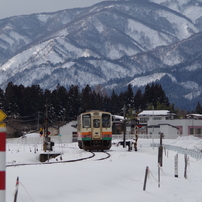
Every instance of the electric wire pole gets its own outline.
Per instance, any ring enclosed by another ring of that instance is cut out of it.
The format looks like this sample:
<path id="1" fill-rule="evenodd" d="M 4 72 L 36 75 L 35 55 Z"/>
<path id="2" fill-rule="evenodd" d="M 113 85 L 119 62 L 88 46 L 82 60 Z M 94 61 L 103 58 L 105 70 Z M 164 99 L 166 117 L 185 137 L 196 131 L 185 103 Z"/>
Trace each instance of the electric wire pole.
<path id="1" fill-rule="evenodd" d="M 127 147 L 126 146 L 126 109 L 125 104 L 123 109 L 124 115 L 124 127 L 123 125 L 124 129 L 123 140 L 123 148 Z"/>
<path id="2" fill-rule="evenodd" d="M 48 148 L 48 146 L 50 143 L 50 137 L 47 136 L 49 135 L 48 128 L 48 105 L 46 101 L 46 114 L 44 126 L 44 140 L 43 149 L 46 153 L 46 150 L 50 150 L 50 148 Z"/>

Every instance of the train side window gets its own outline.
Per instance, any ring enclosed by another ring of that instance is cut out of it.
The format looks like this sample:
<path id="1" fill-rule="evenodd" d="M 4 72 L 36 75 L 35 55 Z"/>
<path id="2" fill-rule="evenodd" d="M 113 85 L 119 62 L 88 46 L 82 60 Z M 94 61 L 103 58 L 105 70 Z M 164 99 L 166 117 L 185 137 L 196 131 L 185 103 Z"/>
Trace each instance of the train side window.
<path id="1" fill-rule="evenodd" d="M 93 119 L 93 124 L 94 128 L 99 128 L 100 126 L 100 120 L 98 119 Z"/>
<path id="2" fill-rule="evenodd" d="M 112 117 L 108 114 L 102 114 L 102 127 L 105 127 L 106 128 L 111 126 L 110 121 L 110 117 Z"/>
<path id="3" fill-rule="evenodd" d="M 90 128 L 91 126 L 91 118 L 90 114 L 85 114 L 87 115 L 83 115 L 82 120 L 82 124 L 83 128 Z"/>

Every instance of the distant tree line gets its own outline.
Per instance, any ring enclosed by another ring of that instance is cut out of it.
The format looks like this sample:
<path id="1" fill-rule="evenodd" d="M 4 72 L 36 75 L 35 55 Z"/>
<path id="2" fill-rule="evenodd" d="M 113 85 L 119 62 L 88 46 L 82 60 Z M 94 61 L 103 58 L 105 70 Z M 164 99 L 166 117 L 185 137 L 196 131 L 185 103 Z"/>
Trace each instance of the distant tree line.
<path id="1" fill-rule="evenodd" d="M 46 105 L 48 106 L 48 115 L 50 120 L 55 123 L 56 122 L 67 121 L 75 119 L 79 114 L 88 110 L 101 110 L 110 112 L 113 114 L 123 114 L 123 108 L 125 104 L 127 111 L 130 109 L 136 110 L 136 112 L 148 109 L 165 109 L 174 110 L 174 106 L 170 104 L 168 99 L 160 84 L 156 84 L 146 85 L 144 93 L 139 89 L 134 93 L 131 85 L 128 85 L 127 90 L 118 94 L 113 90 L 110 96 L 100 85 L 92 89 L 89 85 L 80 90 L 77 85 L 73 85 L 66 89 L 65 87 L 58 85 L 57 88 L 52 91 L 45 89 L 46 90 L 41 89 L 39 85 L 33 85 L 30 87 L 25 87 L 22 85 L 14 85 L 11 81 L 7 86 L 5 90 L 0 89 L 0 107 L 9 117 L 16 118 L 16 117 L 20 120 L 25 122 L 38 120 L 41 124 L 45 115 Z"/>

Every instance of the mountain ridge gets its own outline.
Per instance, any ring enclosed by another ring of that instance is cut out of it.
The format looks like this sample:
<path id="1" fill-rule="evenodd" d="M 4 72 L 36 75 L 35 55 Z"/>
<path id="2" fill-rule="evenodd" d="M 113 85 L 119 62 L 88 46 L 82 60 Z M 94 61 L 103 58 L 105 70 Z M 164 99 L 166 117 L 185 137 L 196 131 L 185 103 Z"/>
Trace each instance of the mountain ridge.
<path id="1" fill-rule="evenodd" d="M 136 0 L 134 1 L 105 1 L 86 8 L 70 9 L 49 13 L 35 14 L 4 19 L 0 21 L 0 88 L 5 89 L 7 83 L 11 81 L 18 85 L 22 84 L 28 86 L 35 84 L 39 84 L 42 88 L 54 89 L 58 83 L 66 87 L 76 84 L 82 87 L 88 84 L 92 86 L 101 85 L 110 90 L 113 88 L 118 90 L 134 80 L 145 76 L 152 78 L 145 81 L 157 82 L 161 82 L 166 75 L 170 78 L 175 78 L 176 82 L 171 81 L 168 85 L 173 86 L 178 85 L 182 88 L 181 93 L 171 93 L 172 90 L 167 89 L 167 93 L 172 102 L 177 102 L 177 99 L 185 98 L 190 102 L 194 103 L 201 97 L 200 92 L 202 84 L 196 75 L 201 68 L 200 62 L 201 58 L 201 32 L 202 28 L 197 24 L 202 15 L 194 16 L 192 11 L 190 18 L 182 13 L 165 6 L 164 4 L 172 1 L 155 0 L 160 4 L 150 1 L 144 1 Z M 179 0 L 177 0 L 180 10 L 193 9 L 193 3 L 188 7 L 189 0 L 186 0 L 186 6 Z M 193 89 L 187 87 L 189 82 L 196 83 L 197 88 Z M 184 80 L 180 78 L 178 74 L 184 75 Z M 196 9 L 202 9 L 200 5 Z M 165 76 L 158 77 L 160 74 Z M 181 85 L 183 82 L 188 84 Z M 142 80 L 142 84 L 146 82 Z"/>

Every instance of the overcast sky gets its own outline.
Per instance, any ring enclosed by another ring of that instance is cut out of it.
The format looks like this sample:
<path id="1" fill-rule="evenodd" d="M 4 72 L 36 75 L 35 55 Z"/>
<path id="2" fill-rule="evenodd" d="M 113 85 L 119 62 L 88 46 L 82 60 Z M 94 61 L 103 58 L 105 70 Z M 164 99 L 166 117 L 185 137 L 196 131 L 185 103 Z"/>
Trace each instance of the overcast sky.
<path id="1" fill-rule="evenodd" d="M 51 12 L 70 8 L 85 7 L 90 6 L 97 3 L 106 0 L 0 0 L 0 19 L 4 18 L 18 15 L 22 15 L 36 13 L 47 12 Z"/>

